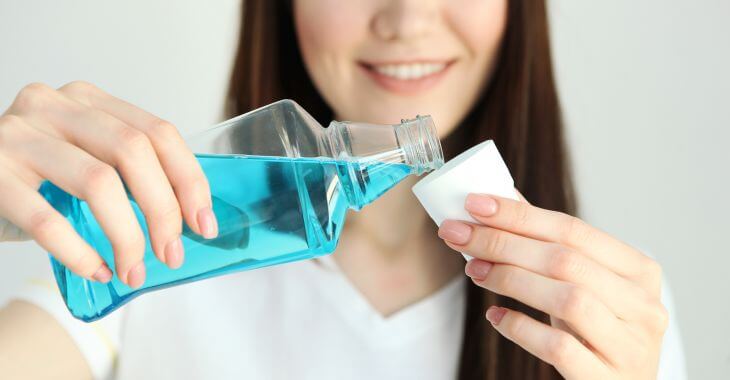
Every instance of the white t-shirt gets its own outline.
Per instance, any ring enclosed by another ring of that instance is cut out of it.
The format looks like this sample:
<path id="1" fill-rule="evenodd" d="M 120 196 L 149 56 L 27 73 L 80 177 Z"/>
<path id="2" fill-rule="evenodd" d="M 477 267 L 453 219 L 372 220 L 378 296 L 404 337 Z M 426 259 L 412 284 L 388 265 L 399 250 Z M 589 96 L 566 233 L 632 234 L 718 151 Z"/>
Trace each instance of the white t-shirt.
<path id="1" fill-rule="evenodd" d="M 29 290 L 18 296 L 44 308 L 57 318 L 75 340 L 97 379 L 311 379 L 452 379 L 456 377 L 461 344 L 465 303 L 465 276 L 459 276 L 432 295 L 386 318 L 382 317 L 349 282 L 330 256 L 316 261 L 307 261 L 248 271 L 193 283 L 143 295 L 100 321 L 87 324 L 74 319 L 65 308 L 54 285 L 37 281 Z M 676 322 L 672 317 L 664 343 L 659 375 L 660 379 L 685 379 L 685 365 Z M 664 303 L 672 313 L 673 306 L 667 290 Z"/>

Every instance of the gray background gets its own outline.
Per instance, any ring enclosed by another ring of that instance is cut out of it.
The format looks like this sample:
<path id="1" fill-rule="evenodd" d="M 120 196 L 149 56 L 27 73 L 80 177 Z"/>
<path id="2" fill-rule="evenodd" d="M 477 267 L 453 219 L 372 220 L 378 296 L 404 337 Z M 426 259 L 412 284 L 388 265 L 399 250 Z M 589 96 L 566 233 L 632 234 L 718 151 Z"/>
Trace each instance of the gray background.
<path id="1" fill-rule="evenodd" d="M 591 223 L 653 254 L 663 264 L 674 293 L 691 379 L 728 378 L 730 374 L 730 305 L 728 301 L 730 254 L 725 233 L 730 232 L 728 196 L 730 189 L 728 143 L 730 139 L 730 75 L 727 71 L 730 66 L 730 2 L 723 0 L 570 1 L 556 0 L 550 6 L 558 82 L 564 106 L 582 215 Z M 221 120 L 221 106 L 237 32 L 238 0 L 168 2 L 135 0 L 122 2 L 31 0 L 2 0 L 0 8 L 0 110 L 8 106 L 21 86 L 35 80 L 56 86 L 75 79 L 86 79 L 113 93 L 176 123 L 183 132 L 192 132 Z M 29 277 L 49 271 L 45 254 L 31 243 L 0 243 L 0 304 Z"/>

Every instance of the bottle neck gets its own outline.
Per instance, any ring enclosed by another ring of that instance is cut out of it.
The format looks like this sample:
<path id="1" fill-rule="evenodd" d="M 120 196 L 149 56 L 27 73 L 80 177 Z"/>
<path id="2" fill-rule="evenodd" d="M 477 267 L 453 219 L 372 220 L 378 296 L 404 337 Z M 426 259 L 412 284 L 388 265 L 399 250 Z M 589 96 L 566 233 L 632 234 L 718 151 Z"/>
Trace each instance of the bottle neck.
<path id="1" fill-rule="evenodd" d="M 374 161 L 387 164 L 404 164 L 411 168 L 412 174 L 418 175 L 441 167 L 444 163 L 442 148 L 434 125 L 430 116 L 418 116 L 410 120 L 403 120 L 400 124 L 390 125 L 381 125 L 353 122 L 332 121 L 327 129 L 326 134 L 332 157 L 336 159 L 363 162 Z"/>
<path id="2" fill-rule="evenodd" d="M 401 124 L 394 126 L 396 135 L 404 152 L 405 163 L 414 168 L 417 175 L 440 168 L 444 163 L 442 148 L 433 122 L 431 116 L 418 116 L 414 119 L 408 120 L 402 120 Z"/>
<path id="3" fill-rule="evenodd" d="M 396 125 L 377 125 L 371 124 L 333 121 L 327 129 L 324 144 L 329 155 L 339 161 L 344 161 L 344 170 L 340 172 L 340 178 L 351 208 L 358 210 L 365 205 L 370 203 L 411 174 L 419 175 L 425 172 L 439 168 L 444 164 L 442 149 L 431 118 L 427 116 L 420 116 L 410 120 L 405 120 Z"/>

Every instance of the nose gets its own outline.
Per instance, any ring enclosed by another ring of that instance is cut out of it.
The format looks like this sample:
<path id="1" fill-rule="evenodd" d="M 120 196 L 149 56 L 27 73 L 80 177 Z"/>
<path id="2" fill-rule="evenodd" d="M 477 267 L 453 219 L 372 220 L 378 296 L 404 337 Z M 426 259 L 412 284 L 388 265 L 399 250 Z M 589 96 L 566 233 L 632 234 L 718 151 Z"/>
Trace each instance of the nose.
<path id="1" fill-rule="evenodd" d="M 391 0 L 385 1 L 382 7 L 375 15 L 372 22 L 372 27 L 373 31 L 378 38 L 388 41 L 416 39 L 427 35 L 437 20 L 439 11 L 439 0 Z"/>

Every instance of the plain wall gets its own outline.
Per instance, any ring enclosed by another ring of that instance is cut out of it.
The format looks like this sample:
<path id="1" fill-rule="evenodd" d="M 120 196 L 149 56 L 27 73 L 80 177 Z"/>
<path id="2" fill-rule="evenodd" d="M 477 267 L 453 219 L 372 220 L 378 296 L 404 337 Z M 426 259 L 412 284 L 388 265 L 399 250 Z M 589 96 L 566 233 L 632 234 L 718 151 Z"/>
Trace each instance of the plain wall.
<path id="1" fill-rule="evenodd" d="M 726 236 L 730 229 L 728 195 L 730 191 L 728 142 L 730 138 L 730 73 L 730 22 L 730 2 L 725 0 L 555 1 L 550 6 L 557 78 L 563 102 L 582 216 L 589 222 L 651 253 L 662 263 L 673 288 L 691 378 L 704 379 L 730 377 L 729 323 L 730 251 Z M 185 134 L 220 121 L 224 92 L 235 44 L 238 18 L 238 0 L 161 2 L 137 0 L 121 2 L 30 0 L 4 0 L 0 7 L 0 110 L 8 107 L 19 88 L 30 82 L 43 82 L 57 87 L 76 78 L 90 81 L 177 124 Z M 0 304 L 32 274 L 50 270 L 46 256 L 33 243 L 0 243 Z"/>

